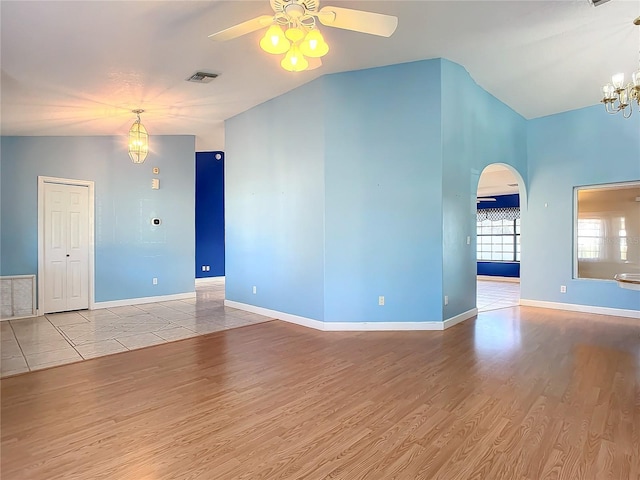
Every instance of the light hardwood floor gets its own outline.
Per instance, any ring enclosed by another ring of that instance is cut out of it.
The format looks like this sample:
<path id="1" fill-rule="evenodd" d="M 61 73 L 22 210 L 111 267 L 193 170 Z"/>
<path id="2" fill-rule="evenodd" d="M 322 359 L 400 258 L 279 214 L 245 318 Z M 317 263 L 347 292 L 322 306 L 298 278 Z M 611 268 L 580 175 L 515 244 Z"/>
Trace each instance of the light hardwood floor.
<path id="1" fill-rule="evenodd" d="M 640 479 L 640 327 L 637 320 L 522 307 L 490 311 L 443 332 L 321 332 L 277 321 L 263 323 L 7 378 L 1 381 L 1 479 L 109 479 L 436 479 L 449 480 Z"/>

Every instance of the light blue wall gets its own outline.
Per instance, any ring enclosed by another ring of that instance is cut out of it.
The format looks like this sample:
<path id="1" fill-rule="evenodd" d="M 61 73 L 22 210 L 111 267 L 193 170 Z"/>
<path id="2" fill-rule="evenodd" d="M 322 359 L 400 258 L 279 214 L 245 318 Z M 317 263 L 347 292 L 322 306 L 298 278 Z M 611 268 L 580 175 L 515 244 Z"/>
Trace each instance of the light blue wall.
<path id="1" fill-rule="evenodd" d="M 326 76 L 325 213 L 325 322 L 442 321 L 441 300 L 442 256 L 441 208 L 440 87 L 440 59 Z M 377 298 L 385 296 L 385 306 L 379 306 Z"/>
<path id="2" fill-rule="evenodd" d="M 226 299 L 319 320 L 324 318 L 324 257 L 323 253 L 324 233 L 324 147 L 323 78 L 258 106 L 249 111 L 232 118 L 225 123 L 226 141 L 225 188 L 226 250 Z M 252 286 L 256 286 L 256 294 L 252 293 Z"/>
<path id="3" fill-rule="evenodd" d="M 189 292 L 194 292 L 194 171 L 195 139 L 191 136 L 152 136 L 151 151 L 144 165 L 134 165 L 128 157 L 125 137 L 1 137 L 0 175 L 1 179 L 0 270 L 2 275 L 37 273 L 37 176 L 47 176 L 95 181 L 95 300 L 99 302 Z M 152 170 L 154 166 L 160 167 L 160 190 L 151 190 Z M 161 227 L 152 227 L 149 220 L 159 216 L 163 222 Z M 152 285 L 152 277 L 158 278 L 158 285 Z"/>
<path id="4" fill-rule="evenodd" d="M 640 180 L 640 116 L 636 115 L 629 119 L 623 119 L 621 115 L 610 115 L 599 105 L 528 121 L 529 200 L 527 221 L 532 225 L 527 230 L 526 250 L 523 249 L 521 279 L 521 297 L 525 299 L 640 310 L 640 292 L 622 289 L 613 281 L 583 280 L 573 279 L 573 264 L 574 186 Z M 567 285 L 567 294 L 560 293 L 560 285 Z"/>
<path id="5" fill-rule="evenodd" d="M 442 173 L 443 245 L 443 294 L 449 296 L 449 304 L 443 307 L 443 318 L 450 318 L 474 308 L 476 304 L 476 199 L 479 176 L 486 166 L 493 163 L 501 163 L 513 166 L 526 181 L 526 120 L 518 114 L 477 85 L 462 66 L 442 59 L 442 139 L 443 169 Z M 467 237 L 470 237 L 471 243 L 467 245 Z"/>

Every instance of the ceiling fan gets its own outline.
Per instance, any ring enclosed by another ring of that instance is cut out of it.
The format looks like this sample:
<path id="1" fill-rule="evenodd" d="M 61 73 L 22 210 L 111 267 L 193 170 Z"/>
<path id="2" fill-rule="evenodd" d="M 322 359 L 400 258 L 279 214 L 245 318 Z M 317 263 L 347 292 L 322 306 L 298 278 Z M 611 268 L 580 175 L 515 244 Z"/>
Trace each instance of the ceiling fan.
<path id="1" fill-rule="evenodd" d="M 260 43 L 261 47 L 269 53 L 278 54 L 287 53 L 281 64 L 288 71 L 301 71 L 310 67 L 307 58 L 317 58 L 315 68 L 321 65 L 319 58 L 327 53 L 329 49 L 317 27 L 317 21 L 326 26 L 386 37 L 391 36 L 397 28 L 398 17 L 377 13 L 333 6 L 326 6 L 320 9 L 318 0 L 270 0 L 273 15 L 261 15 L 210 35 L 209 38 L 216 41 L 226 41 L 269 27 Z"/>

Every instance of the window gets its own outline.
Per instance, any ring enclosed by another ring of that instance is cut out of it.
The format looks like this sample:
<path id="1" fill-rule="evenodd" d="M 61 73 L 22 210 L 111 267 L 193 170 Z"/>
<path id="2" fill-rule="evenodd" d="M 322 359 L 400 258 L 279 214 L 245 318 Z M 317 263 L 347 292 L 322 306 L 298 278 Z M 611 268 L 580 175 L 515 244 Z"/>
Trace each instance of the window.
<path id="1" fill-rule="evenodd" d="M 640 273 L 640 183 L 635 182 L 626 184 L 617 184 L 575 188 L 576 209 L 575 234 L 575 271 L 577 278 L 612 279 L 618 273 Z"/>
<path id="2" fill-rule="evenodd" d="M 477 210 L 477 260 L 482 261 L 495 261 L 499 262 L 503 261 L 516 262 L 520 262 L 520 210 L 517 206 L 508 208 L 482 209 Z"/>

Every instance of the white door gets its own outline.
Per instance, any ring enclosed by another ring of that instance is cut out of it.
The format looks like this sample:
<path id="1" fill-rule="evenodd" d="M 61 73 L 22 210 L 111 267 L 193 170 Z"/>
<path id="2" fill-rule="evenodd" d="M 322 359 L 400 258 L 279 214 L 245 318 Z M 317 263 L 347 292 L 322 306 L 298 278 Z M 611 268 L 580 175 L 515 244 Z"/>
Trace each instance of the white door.
<path id="1" fill-rule="evenodd" d="M 89 248 L 88 215 L 89 190 L 87 186 L 70 185 L 53 183 L 44 183 L 44 313 L 58 312 L 72 310 L 87 309 L 89 305 Z"/>

